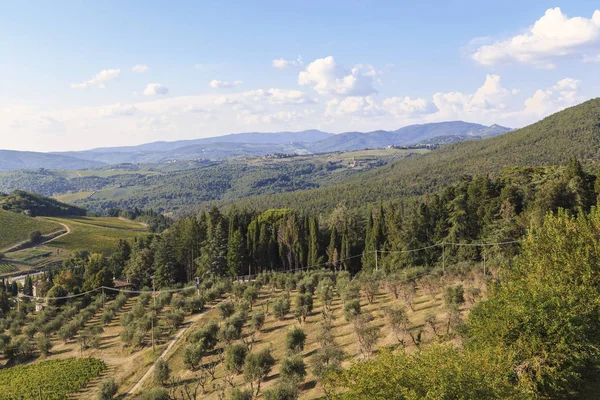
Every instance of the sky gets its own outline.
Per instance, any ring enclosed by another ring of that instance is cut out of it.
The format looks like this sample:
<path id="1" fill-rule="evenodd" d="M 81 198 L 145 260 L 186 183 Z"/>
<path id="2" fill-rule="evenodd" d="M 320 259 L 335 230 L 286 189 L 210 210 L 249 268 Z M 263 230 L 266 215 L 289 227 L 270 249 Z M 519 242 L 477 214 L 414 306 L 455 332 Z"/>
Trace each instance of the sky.
<path id="1" fill-rule="evenodd" d="M 600 95 L 600 5 L 597 0 L 564 0 L 560 3 L 533 0 L 493 2 L 471 1 L 326 1 L 162 1 L 0 1 L 0 149 L 39 151 L 63 151 L 208 137 L 241 132 L 273 132 L 318 129 L 330 132 L 393 130 L 410 124 L 456 120 L 520 128 L 562 109 Z"/>

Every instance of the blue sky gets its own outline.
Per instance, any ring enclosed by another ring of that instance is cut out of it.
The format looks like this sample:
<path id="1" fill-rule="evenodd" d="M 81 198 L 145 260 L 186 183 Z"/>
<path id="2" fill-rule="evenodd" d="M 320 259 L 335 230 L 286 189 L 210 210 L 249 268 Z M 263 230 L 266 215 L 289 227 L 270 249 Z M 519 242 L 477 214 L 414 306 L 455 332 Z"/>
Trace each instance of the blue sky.
<path id="1" fill-rule="evenodd" d="M 314 128 L 330 131 L 393 129 L 414 123 L 460 119 L 487 124 L 497 123 L 513 127 L 527 125 L 555 111 L 599 95 L 600 85 L 600 6 L 597 1 L 571 1 L 560 4 L 543 1 L 482 2 L 478 1 L 380 1 L 370 4 L 363 1 L 317 1 L 289 2 L 275 1 L 129 2 L 33 2 L 1 2 L 0 33 L 0 148 L 45 151 L 66 150 L 212 136 L 234 132 L 298 130 Z"/>

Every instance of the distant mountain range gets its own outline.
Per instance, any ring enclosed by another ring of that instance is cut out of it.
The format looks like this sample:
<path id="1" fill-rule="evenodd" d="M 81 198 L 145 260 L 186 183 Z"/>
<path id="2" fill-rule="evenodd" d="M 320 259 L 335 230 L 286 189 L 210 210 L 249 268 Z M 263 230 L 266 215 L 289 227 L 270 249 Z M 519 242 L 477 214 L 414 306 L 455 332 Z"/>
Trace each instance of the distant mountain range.
<path id="1" fill-rule="evenodd" d="M 314 130 L 309 130 L 298 132 L 287 132 L 265 133 L 255 132 L 232 134 L 216 137 L 168 142 L 155 142 L 134 146 L 99 148 L 83 151 L 43 153 L 0 150 L 0 170 L 29 169 L 84 169 L 114 164 L 131 163 L 159 163 L 174 160 L 219 159 L 235 156 L 257 156 L 276 153 L 297 154 L 308 154 L 358 150 L 372 148 L 382 148 L 393 145 L 412 145 L 420 143 L 436 144 L 436 138 L 440 138 L 439 143 L 451 143 L 459 141 L 479 139 L 495 136 L 512 130 L 498 125 L 487 126 L 459 121 L 406 126 L 395 131 L 353 132 L 335 134 Z"/>

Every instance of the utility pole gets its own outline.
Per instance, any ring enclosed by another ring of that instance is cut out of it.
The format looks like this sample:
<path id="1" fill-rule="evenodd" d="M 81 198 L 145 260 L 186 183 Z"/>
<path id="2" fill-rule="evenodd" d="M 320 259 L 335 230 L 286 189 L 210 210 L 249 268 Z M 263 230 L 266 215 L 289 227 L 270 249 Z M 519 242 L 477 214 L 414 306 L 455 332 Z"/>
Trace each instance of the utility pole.
<path id="1" fill-rule="evenodd" d="M 378 250 L 375 250 L 375 257 L 376 271 L 378 271 Z"/>
<path id="2" fill-rule="evenodd" d="M 486 276 L 486 252 L 484 248 L 483 255 L 483 262 L 484 272 L 484 276 Z"/>
<path id="3" fill-rule="evenodd" d="M 153 301 L 154 309 L 152 314 L 151 315 L 151 327 L 152 331 L 151 333 L 152 347 L 154 353 L 155 351 L 154 328 L 154 315 L 156 308 L 155 286 L 155 276 L 152 276 L 153 292 Z"/>
<path id="4" fill-rule="evenodd" d="M 445 242 L 442 242 L 443 254 L 443 275 L 445 275 Z"/>

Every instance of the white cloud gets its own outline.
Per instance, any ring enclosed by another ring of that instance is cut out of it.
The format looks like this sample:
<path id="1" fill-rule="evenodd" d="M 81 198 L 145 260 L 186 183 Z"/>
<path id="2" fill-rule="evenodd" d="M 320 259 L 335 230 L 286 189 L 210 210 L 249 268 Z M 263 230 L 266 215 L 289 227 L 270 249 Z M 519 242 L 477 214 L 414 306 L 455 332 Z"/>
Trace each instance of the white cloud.
<path id="1" fill-rule="evenodd" d="M 93 76 L 90 80 L 81 83 L 75 84 L 71 84 L 71 88 L 78 88 L 76 89 L 92 87 L 105 88 L 105 82 L 116 79 L 120 73 L 120 69 L 107 69 L 101 71 L 97 74 Z"/>
<path id="2" fill-rule="evenodd" d="M 143 65 L 139 64 L 141 65 L 136 65 L 130 69 L 133 70 L 131 71 L 138 73 L 143 73 L 148 71 L 149 69 L 150 68 L 146 65 Z"/>
<path id="3" fill-rule="evenodd" d="M 292 105 L 312 104 L 317 102 L 317 100 L 310 97 L 304 92 L 297 90 L 287 90 L 272 88 L 267 90 L 261 89 L 252 90 L 248 91 L 220 97 L 215 100 L 215 104 L 221 105 L 226 104 L 236 104 L 244 102 L 258 102 L 263 101 L 269 104 Z"/>
<path id="4" fill-rule="evenodd" d="M 352 96 L 341 99 L 333 99 L 327 102 L 327 107 L 325 113 L 326 116 L 332 117 L 349 115 L 367 117 L 379 116 L 383 114 L 382 108 L 377 104 L 372 96 L 361 97 L 359 96 Z"/>
<path id="5" fill-rule="evenodd" d="M 314 114 L 314 110 L 290 111 L 281 111 L 269 113 L 259 109 L 244 109 L 239 111 L 235 119 L 247 125 L 255 125 L 260 124 L 265 125 L 283 125 L 295 124 L 305 121 L 312 115 Z M 292 125 L 292 130 L 295 127 Z"/>
<path id="6" fill-rule="evenodd" d="M 131 105 L 123 105 L 119 103 L 109 106 L 102 107 L 99 111 L 99 115 L 103 117 L 114 117 L 131 116 L 135 114 L 138 110 L 135 106 Z"/>
<path id="7" fill-rule="evenodd" d="M 239 85 L 243 83 L 241 80 L 237 80 L 232 82 L 229 82 L 217 80 L 213 80 L 209 82 L 209 86 L 216 89 L 231 88 L 232 88 Z"/>
<path id="8" fill-rule="evenodd" d="M 541 118 L 575 104 L 582 100 L 578 95 L 580 81 L 570 78 L 566 78 L 559 81 L 551 87 L 544 90 L 538 90 L 529 98 L 524 101 L 525 109 L 520 113 L 525 116 L 530 117 Z"/>
<path id="9" fill-rule="evenodd" d="M 550 9 L 525 32 L 508 39 L 479 47 L 471 57 L 481 65 L 492 65 L 513 62 L 532 65 L 539 68 L 552 68 L 556 65 L 552 62 L 559 58 L 571 57 L 583 58 L 582 52 L 600 44 L 600 10 L 596 10 L 591 18 L 577 17 L 568 18 L 558 7 Z"/>
<path id="10" fill-rule="evenodd" d="M 163 86 L 159 83 L 149 83 L 151 84 L 147 84 L 146 88 L 144 89 L 143 94 L 147 96 L 160 95 L 165 95 L 167 94 L 169 90 L 167 87 Z"/>
<path id="11" fill-rule="evenodd" d="M 373 96 L 350 96 L 341 100 L 336 98 L 328 101 L 325 115 L 329 117 L 344 116 L 378 117 L 387 116 L 391 116 L 397 118 L 414 118 L 436 112 L 437 108 L 430 102 L 425 99 L 420 98 L 412 99 L 409 97 L 393 97 L 384 99 L 382 102 L 377 102 Z"/>
<path id="12" fill-rule="evenodd" d="M 318 59 L 309 64 L 304 71 L 300 72 L 298 79 L 299 85 L 307 85 L 313 87 L 320 95 L 361 96 L 365 96 L 377 92 L 373 87 L 374 77 L 378 74 L 373 66 L 360 64 L 347 71 L 342 65 L 337 63 L 331 55 L 329 57 Z"/>
<path id="13" fill-rule="evenodd" d="M 404 117 L 422 115 L 432 113 L 437 110 L 433 104 L 425 99 L 420 98 L 412 99 L 409 97 L 392 97 L 390 98 L 386 98 L 383 102 L 383 108 L 388 112 L 398 117 Z"/>
<path id="14" fill-rule="evenodd" d="M 196 105 L 188 105 L 183 108 L 183 110 L 184 112 L 189 113 L 193 113 L 206 114 L 210 112 L 211 111 Z"/>
<path id="15" fill-rule="evenodd" d="M 600 54 L 599 54 L 595 56 L 586 55 L 584 56 L 583 61 L 589 63 L 600 63 Z"/>
<path id="16" fill-rule="evenodd" d="M 433 102 L 439 111 L 436 113 L 438 118 L 459 119 L 467 119 L 475 117 L 482 118 L 488 115 L 497 113 L 506 108 L 505 100 L 509 97 L 518 93 L 518 90 L 509 90 L 502 87 L 500 81 L 501 79 L 499 75 L 487 75 L 484 83 L 474 94 L 467 94 L 460 92 L 443 93 L 439 92 L 433 95 Z"/>
<path id="17" fill-rule="evenodd" d="M 303 61 L 301 56 L 298 56 L 296 60 L 286 60 L 282 58 L 274 60 L 272 60 L 272 66 L 276 68 L 283 69 L 289 68 L 292 67 L 298 67 L 303 65 Z"/>

